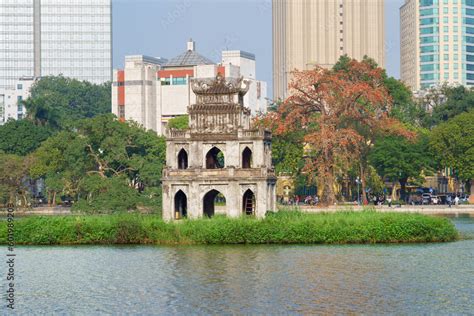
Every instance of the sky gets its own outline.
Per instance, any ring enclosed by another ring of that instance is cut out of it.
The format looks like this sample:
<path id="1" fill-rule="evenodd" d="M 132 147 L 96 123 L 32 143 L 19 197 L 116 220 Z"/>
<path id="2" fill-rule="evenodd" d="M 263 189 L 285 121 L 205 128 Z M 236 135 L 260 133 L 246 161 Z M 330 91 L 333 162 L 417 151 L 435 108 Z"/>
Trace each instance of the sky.
<path id="1" fill-rule="evenodd" d="M 272 9 L 271 0 L 112 0 L 113 6 L 113 68 L 123 68 L 125 55 L 139 54 L 157 57 L 171 58 L 180 54 L 186 50 L 186 43 L 191 37 L 196 43 L 196 49 L 198 53 L 216 62 L 220 62 L 221 50 L 242 50 L 255 54 L 256 58 L 256 79 L 268 82 L 268 96 L 272 96 Z M 405 0 L 385 0 L 386 39 L 386 68 L 389 75 L 399 78 L 399 8 Z"/>

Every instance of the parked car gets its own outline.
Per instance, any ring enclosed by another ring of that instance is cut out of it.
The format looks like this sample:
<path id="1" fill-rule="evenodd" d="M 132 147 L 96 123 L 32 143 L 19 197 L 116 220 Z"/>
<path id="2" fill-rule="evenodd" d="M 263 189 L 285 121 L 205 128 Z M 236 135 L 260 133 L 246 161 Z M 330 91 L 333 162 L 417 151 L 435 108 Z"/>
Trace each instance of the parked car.
<path id="1" fill-rule="evenodd" d="M 421 203 L 424 205 L 432 204 L 431 203 L 431 196 L 432 198 L 431 194 L 427 193 L 423 193 L 422 195 L 422 199 Z"/>
<path id="2" fill-rule="evenodd" d="M 435 195 L 432 195 L 431 198 L 431 203 L 435 205 L 441 204 L 441 198 Z"/>

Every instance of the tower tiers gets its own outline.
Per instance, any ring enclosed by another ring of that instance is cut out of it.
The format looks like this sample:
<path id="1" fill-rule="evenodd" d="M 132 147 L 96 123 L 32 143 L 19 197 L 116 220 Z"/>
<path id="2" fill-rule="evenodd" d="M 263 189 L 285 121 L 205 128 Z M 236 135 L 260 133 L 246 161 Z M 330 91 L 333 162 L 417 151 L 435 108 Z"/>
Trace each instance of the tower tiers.
<path id="1" fill-rule="evenodd" d="M 224 214 L 231 217 L 248 216 L 264 217 L 266 212 L 276 210 L 275 186 L 276 179 L 271 162 L 271 133 L 261 128 L 254 128 L 251 123 L 250 110 L 244 107 L 242 100 L 249 87 L 249 82 L 241 78 L 227 80 L 220 76 L 213 78 L 192 81 L 192 88 L 196 96 L 196 103 L 188 107 L 190 125 L 187 130 L 167 130 L 166 135 L 166 167 L 163 172 L 163 217 L 167 220 L 174 220 L 184 218 L 197 218 L 205 216 L 211 217 L 216 214 Z"/>

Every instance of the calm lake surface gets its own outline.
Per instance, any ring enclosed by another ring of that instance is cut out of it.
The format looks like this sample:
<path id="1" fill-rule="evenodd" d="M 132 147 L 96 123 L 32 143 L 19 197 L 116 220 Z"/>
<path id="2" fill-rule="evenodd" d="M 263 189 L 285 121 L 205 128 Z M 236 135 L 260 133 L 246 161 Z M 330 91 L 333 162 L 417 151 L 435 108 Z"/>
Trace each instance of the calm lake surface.
<path id="1" fill-rule="evenodd" d="M 341 314 L 353 313 L 376 314 L 474 314 L 474 238 L 453 243 L 435 244 L 320 246 L 215 246 L 171 247 L 144 246 L 122 247 L 88 246 L 72 247 L 17 247 L 16 252 L 16 313 L 22 315 L 43 314 L 80 315 L 113 314 L 167 315 L 172 314 L 313 314 L 318 313 Z M 463 233 L 474 237 L 474 218 L 452 219 Z M 2 274 L 2 293 L 6 293 L 5 276 Z M 0 252 L 5 259 L 5 248 Z M 3 299 L 2 314 L 5 312 Z M 4 265 L 1 270 L 4 275 Z"/>

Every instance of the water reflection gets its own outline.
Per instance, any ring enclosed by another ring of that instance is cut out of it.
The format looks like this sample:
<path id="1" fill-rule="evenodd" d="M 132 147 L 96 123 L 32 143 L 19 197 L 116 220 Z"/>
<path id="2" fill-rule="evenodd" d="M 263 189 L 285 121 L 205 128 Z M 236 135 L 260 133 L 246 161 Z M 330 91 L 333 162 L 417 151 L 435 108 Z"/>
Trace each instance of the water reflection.
<path id="1" fill-rule="evenodd" d="M 455 314 L 472 312 L 474 297 L 474 240 L 466 240 L 455 243 L 418 245 L 336 246 L 220 246 L 174 247 L 28 247 L 18 248 L 17 313 L 22 314 L 53 313 L 66 314 L 278 314 L 287 313 L 308 314 L 312 313 L 419 314 Z M 474 232 L 474 219 L 463 219 L 456 222 L 466 232 Z"/>

